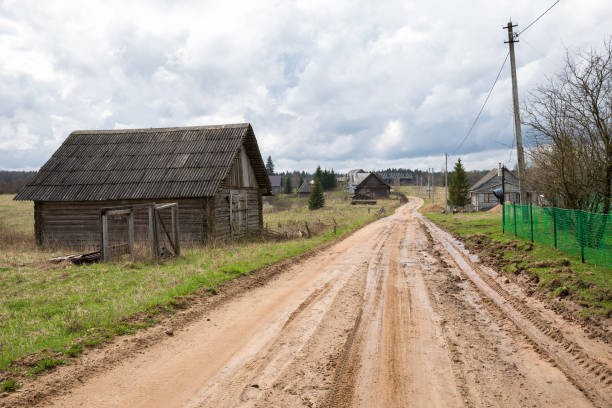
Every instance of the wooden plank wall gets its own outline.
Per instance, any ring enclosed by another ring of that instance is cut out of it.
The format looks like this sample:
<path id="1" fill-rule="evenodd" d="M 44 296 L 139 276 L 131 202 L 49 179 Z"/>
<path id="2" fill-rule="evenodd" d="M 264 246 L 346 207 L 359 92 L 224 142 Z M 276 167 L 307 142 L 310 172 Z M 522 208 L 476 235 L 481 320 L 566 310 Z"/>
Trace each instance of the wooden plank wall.
<path id="1" fill-rule="evenodd" d="M 42 245 L 53 247 L 69 247 L 81 250 L 98 249 L 100 238 L 100 208 L 121 205 L 142 203 L 152 201 L 132 200 L 117 201 L 85 202 L 35 202 L 35 210 L 36 234 Z M 188 245 L 195 242 L 199 243 L 204 241 L 211 227 L 207 221 L 207 199 L 184 199 L 174 200 L 155 200 L 156 203 L 179 202 L 179 218 L 180 240 L 183 245 Z M 127 242 L 127 218 L 112 217 L 109 221 L 110 240 L 117 242 L 122 241 Z M 148 235 L 148 214 L 146 209 L 135 211 L 135 241 L 146 240 Z M 162 219 L 167 228 L 171 229 L 171 210 L 161 211 Z M 163 234 L 160 227 L 160 236 Z"/>
<path id="2" fill-rule="evenodd" d="M 263 224 L 263 218 L 261 198 L 260 194 L 257 189 L 247 188 L 236 188 L 230 190 L 246 191 L 247 195 L 247 220 L 248 230 L 242 231 L 242 234 L 236 234 L 232 235 L 230 224 L 230 207 L 229 198 L 230 188 L 222 188 L 215 196 L 215 205 L 214 209 L 215 217 L 215 238 L 219 240 L 228 240 L 232 238 L 238 238 L 246 233 L 253 234 L 260 232 Z"/>

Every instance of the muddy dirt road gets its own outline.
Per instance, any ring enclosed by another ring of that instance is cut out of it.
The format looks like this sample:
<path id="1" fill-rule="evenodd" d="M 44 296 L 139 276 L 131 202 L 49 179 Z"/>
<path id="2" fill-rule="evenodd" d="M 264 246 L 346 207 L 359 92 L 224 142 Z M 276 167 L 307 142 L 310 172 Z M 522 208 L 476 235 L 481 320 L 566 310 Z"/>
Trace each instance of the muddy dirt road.
<path id="1" fill-rule="evenodd" d="M 612 351 L 610 346 L 586 337 L 581 329 L 565 322 L 494 272 L 475 263 L 457 242 L 414 212 L 421 202 L 413 199 L 393 215 L 371 224 L 313 257 L 289 268 L 267 284 L 229 301 L 180 331 L 109 370 L 96 375 L 69 392 L 43 404 L 64 407 L 280 407 L 320 406 L 339 407 L 589 407 L 612 406 Z"/>

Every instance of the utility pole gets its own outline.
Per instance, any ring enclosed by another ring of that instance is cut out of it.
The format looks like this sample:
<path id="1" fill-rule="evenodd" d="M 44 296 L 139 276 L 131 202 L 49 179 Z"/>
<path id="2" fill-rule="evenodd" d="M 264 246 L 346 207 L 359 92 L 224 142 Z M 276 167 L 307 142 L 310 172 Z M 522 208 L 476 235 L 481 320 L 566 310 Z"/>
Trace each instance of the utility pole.
<path id="1" fill-rule="evenodd" d="M 436 203 L 435 202 L 435 190 L 434 173 L 434 168 L 431 168 L 432 192 L 432 204 Z"/>
<path id="2" fill-rule="evenodd" d="M 448 214 L 448 155 L 449 154 L 445 153 L 445 210 Z"/>
<path id="3" fill-rule="evenodd" d="M 501 162 L 499 165 L 501 169 L 502 190 L 502 198 L 501 202 L 502 208 L 502 233 L 505 233 L 505 167 Z"/>
<path id="4" fill-rule="evenodd" d="M 517 27 L 510 21 L 506 26 L 501 28 L 508 30 L 508 41 L 504 42 L 509 44 L 509 48 L 511 68 L 512 86 L 513 98 L 515 130 L 517 151 L 518 175 L 520 198 L 520 203 L 524 205 L 526 197 L 524 178 L 525 178 L 525 168 L 523 147 L 522 142 L 521 125 L 519 107 L 517 83 L 514 44 L 519 40 L 514 38 L 513 27 Z"/>

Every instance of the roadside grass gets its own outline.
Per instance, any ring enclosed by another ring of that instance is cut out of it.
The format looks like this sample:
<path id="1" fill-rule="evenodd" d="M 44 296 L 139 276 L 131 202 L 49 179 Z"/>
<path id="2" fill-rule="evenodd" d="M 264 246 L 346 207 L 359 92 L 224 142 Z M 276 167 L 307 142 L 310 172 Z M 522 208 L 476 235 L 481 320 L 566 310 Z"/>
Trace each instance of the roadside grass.
<path id="1" fill-rule="evenodd" d="M 427 218 L 464 239 L 468 248 L 479 252 L 483 260 L 491 262 L 501 270 L 509 274 L 522 275 L 530 282 L 537 285 L 538 290 L 550 297 L 561 299 L 560 306 L 564 307 L 563 299 L 569 298 L 583 309 L 574 312 L 577 318 L 600 317 L 612 317 L 612 270 L 588 263 L 582 263 L 579 257 L 573 256 L 546 245 L 531 242 L 517 237 L 510 233 L 501 233 L 501 213 L 483 212 L 451 214 L 441 214 L 437 212 L 423 212 Z"/>
<path id="2" fill-rule="evenodd" d="M 0 391 L 5 392 L 13 392 L 20 388 L 20 383 L 13 379 L 9 379 L 0 383 Z"/>
<path id="3" fill-rule="evenodd" d="M 150 261 L 119 261 L 78 266 L 70 264 L 53 265 L 42 261 L 50 256 L 50 252 L 40 251 L 31 246 L 16 247 L 12 258 L 0 258 L 0 371 L 19 376 L 35 375 L 59 365 L 68 363 L 89 347 L 95 347 L 110 340 L 115 336 L 133 333 L 139 329 L 157 324 L 162 317 L 185 307 L 187 295 L 215 295 L 219 284 L 279 261 L 305 252 L 353 231 L 365 223 L 378 217 L 375 210 L 384 205 L 389 215 L 400 203 L 396 200 L 385 200 L 376 207 L 353 206 L 336 192 L 330 193 L 325 208 L 311 212 L 301 206 L 289 206 L 290 210 L 268 211 L 264 214 L 265 223 L 281 224 L 316 219 L 328 222 L 333 218 L 337 224 L 336 234 L 330 227 L 309 239 L 295 239 L 277 242 L 258 239 L 248 239 L 225 245 L 187 248 L 180 257 L 157 263 Z M 8 200 L 2 195 L 0 222 L 18 212 L 22 223 L 32 223 L 32 212 L 20 203 Z M 140 313 L 147 314 L 145 319 L 130 319 Z M 23 231 L 31 231 L 28 226 L 22 226 Z M 11 209 L 11 204 L 20 208 Z"/>

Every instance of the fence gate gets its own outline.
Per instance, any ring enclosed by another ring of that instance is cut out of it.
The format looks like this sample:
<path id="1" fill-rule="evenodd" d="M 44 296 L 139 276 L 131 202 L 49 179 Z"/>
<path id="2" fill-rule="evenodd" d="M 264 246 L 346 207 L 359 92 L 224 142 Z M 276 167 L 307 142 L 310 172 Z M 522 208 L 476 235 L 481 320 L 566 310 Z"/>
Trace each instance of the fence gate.
<path id="1" fill-rule="evenodd" d="M 244 235 L 248 232 L 247 223 L 248 206 L 247 201 L 247 195 L 246 191 L 234 190 L 230 190 L 230 224 L 232 235 L 238 236 L 240 235 Z"/>
<path id="2" fill-rule="evenodd" d="M 142 210 L 148 211 L 148 238 L 152 256 L 155 260 L 160 257 L 160 242 L 159 235 L 162 234 L 162 243 L 165 235 L 175 257 L 180 255 L 179 224 L 178 203 L 169 203 L 164 204 L 148 203 L 144 204 L 138 204 L 100 208 L 100 247 L 101 259 L 105 262 L 110 261 L 111 253 L 113 248 L 110 244 L 110 240 L 108 224 L 109 217 L 127 217 L 127 242 L 128 252 L 133 258 L 134 254 L 135 229 L 134 225 L 135 211 Z M 170 211 L 170 225 L 165 224 L 161 215 L 161 211 Z"/>

